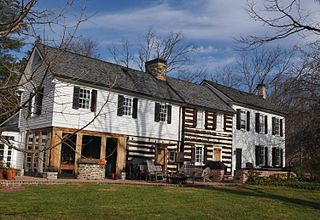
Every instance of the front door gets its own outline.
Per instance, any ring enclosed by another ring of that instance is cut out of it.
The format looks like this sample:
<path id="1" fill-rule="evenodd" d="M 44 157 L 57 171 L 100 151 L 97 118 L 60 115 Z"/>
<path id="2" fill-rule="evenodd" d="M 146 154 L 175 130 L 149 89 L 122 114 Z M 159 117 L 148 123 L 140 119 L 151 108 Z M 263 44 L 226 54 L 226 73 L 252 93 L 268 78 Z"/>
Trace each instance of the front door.
<path id="1" fill-rule="evenodd" d="M 236 151 L 236 169 L 241 169 L 242 159 L 242 149 L 237 148 Z"/>
<path id="2" fill-rule="evenodd" d="M 166 146 L 158 146 L 156 152 L 155 163 L 160 164 L 162 167 L 164 172 L 166 171 L 166 167 L 167 159 L 166 154 L 167 156 L 167 150 Z"/>

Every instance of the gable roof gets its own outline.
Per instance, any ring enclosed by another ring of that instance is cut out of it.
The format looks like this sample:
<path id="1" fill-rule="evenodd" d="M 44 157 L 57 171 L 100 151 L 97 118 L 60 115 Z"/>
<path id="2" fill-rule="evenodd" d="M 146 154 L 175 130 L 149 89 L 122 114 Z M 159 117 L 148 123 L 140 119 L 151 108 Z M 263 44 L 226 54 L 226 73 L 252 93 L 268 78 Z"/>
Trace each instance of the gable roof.
<path id="1" fill-rule="evenodd" d="M 121 66 L 104 61 L 74 53 L 42 44 L 36 42 L 36 46 L 45 59 L 54 61 L 52 65 L 50 65 L 50 71 L 54 76 L 58 77 L 105 87 L 117 90 L 136 93 L 159 99 L 181 103 L 186 103 L 190 105 L 213 109 L 221 111 L 234 112 L 232 108 L 231 108 L 218 97 L 212 93 L 209 89 L 204 86 L 177 79 L 168 76 L 166 81 L 158 80 L 150 74 Z"/>
<path id="2" fill-rule="evenodd" d="M 265 99 L 257 95 L 250 93 L 245 92 L 229 87 L 207 80 L 202 81 L 206 83 L 207 83 L 222 93 L 233 102 L 241 105 L 242 104 L 247 106 L 251 106 L 252 108 L 256 108 L 268 110 L 282 115 L 286 114 L 284 112 L 280 110 L 280 108 L 273 103 L 272 103 L 270 99 Z M 216 91 L 211 90 L 214 92 Z"/>
<path id="3" fill-rule="evenodd" d="M 0 130 L 5 131 L 19 131 L 18 125 L 19 121 L 19 112 L 17 112 L 2 123 L 0 125 Z"/>
<path id="4" fill-rule="evenodd" d="M 204 106 L 202 107 L 218 110 L 227 112 L 234 113 L 234 110 L 222 100 L 208 88 L 204 86 L 192 83 L 174 78 L 167 78 L 168 84 L 184 99 L 186 103 L 196 106 Z"/>

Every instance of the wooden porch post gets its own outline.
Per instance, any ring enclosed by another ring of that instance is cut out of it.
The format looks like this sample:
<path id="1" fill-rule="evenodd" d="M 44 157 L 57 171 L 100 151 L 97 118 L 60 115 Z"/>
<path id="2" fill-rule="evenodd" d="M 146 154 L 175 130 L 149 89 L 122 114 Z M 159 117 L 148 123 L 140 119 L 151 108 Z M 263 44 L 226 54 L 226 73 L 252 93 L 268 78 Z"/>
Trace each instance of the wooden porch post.
<path id="1" fill-rule="evenodd" d="M 100 154 L 100 160 L 105 160 L 106 146 L 107 141 L 107 137 L 106 136 L 102 136 L 101 139 Z"/>
<path id="2" fill-rule="evenodd" d="M 51 158 L 51 166 L 55 167 L 56 169 L 57 167 L 60 172 L 61 156 L 61 148 L 62 142 L 61 144 L 62 136 L 62 130 L 57 128 L 53 128 L 52 131 L 52 138 L 51 147 L 52 147 L 50 156 Z"/>
<path id="3" fill-rule="evenodd" d="M 120 175 L 120 170 L 124 168 L 125 168 L 126 162 L 126 137 L 119 137 L 118 140 L 117 149 L 117 153 L 116 170 L 116 174 L 119 175 Z"/>
<path id="4" fill-rule="evenodd" d="M 79 132 L 78 134 L 77 132 L 76 145 L 75 159 L 74 164 L 74 171 L 77 176 L 78 170 L 78 163 L 79 159 L 81 159 L 82 144 L 82 140 L 83 134 Z"/>

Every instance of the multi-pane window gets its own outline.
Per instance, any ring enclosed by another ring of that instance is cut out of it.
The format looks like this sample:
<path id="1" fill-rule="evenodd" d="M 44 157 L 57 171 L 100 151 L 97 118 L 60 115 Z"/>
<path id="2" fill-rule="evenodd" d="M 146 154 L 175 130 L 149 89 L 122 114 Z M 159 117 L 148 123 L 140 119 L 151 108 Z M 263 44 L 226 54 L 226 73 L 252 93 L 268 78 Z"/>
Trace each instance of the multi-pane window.
<path id="1" fill-rule="evenodd" d="M 204 111 L 199 111 L 201 110 L 197 111 L 197 126 L 195 127 L 199 128 L 204 129 L 205 125 L 204 120 Z"/>
<path id="2" fill-rule="evenodd" d="M 11 165 L 12 153 L 12 148 L 9 146 L 4 144 L 0 144 L 0 163 L 4 163 L 2 164 L 8 167 L 12 166 Z M 1 138 L 6 139 L 8 141 L 14 141 L 14 137 L 12 136 L 1 136 Z"/>
<path id="3" fill-rule="evenodd" d="M 79 95 L 79 108 L 88 109 L 89 109 L 90 105 L 90 90 L 86 89 L 80 88 Z"/>
<path id="4" fill-rule="evenodd" d="M 123 102 L 123 115 L 127 115 L 130 116 L 132 115 L 132 98 L 126 97 L 124 97 Z"/>
<path id="5" fill-rule="evenodd" d="M 0 163 L 3 163 L 4 161 L 4 145 L 2 144 L 0 144 Z"/>
<path id="6" fill-rule="evenodd" d="M 6 163 L 7 161 L 7 166 L 10 167 L 11 165 L 11 160 L 12 152 L 12 148 L 10 147 L 8 147 L 7 158 Z"/>
<path id="7" fill-rule="evenodd" d="M 259 129 L 260 133 L 265 133 L 265 116 L 261 114 L 259 116 L 259 126 L 260 128 Z"/>
<path id="8" fill-rule="evenodd" d="M 278 167 L 281 166 L 281 149 L 279 148 L 273 148 L 272 151 L 272 164 L 274 167 Z"/>
<path id="9" fill-rule="evenodd" d="M 280 119 L 279 118 L 275 118 L 274 121 L 274 134 L 276 135 L 280 135 Z"/>
<path id="10" fill-rule="evenodd" d="M 204 146 L 202 145 L 196 145 L 195 148 L 195 165 L 203 166 L 201 165 L 203 165 L 204 155 Z"/>
<path id="11" fill-rule="evenodd" d="M 261 146 L 256 146 L 256 165 L 259 166 L 264 166 L 265 164 L 265 147 Z"/>
<path id="12" fill-rule="evenodd" d="M 247 116 L 246 111 L 240 111 L 240 128 L 242 129 L 246 129 Z"/>
<path id="13" fill-rule="evenodd" d="M 223 130 L 224 128 L 224 115 L 222 114 L 217 114 L 217 119 L 216 130 Z"/>
<path id="14" fill-rule="evenodd" d="M 176 156 L 175 151 L 169 151 L 168 154 L 168 161 L 171 162 L 175 162 L 175 158 Z"/>
<path id="15" fill-rule="evenodd" d="M 167 117 L 167 106 L 164 104 L 160 104 L 159 113 L 160 121 L 166 121 Z"/>

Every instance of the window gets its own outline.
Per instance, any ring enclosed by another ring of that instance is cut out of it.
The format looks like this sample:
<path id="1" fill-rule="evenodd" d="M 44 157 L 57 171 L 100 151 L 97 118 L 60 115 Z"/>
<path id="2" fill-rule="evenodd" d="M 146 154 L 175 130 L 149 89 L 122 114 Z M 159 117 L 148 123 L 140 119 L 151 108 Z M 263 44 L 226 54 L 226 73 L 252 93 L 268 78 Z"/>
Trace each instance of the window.
<path id="1" fill-rule="evenodd" d="M 265 116 L 261 114 L 259 116 L 259 129 L 261 133 L 265 133 Z"/>
<path id="2" fill-rule="evenodd" d="M 35 89 L 31 94 L 30 92 L 30 98 L 28 112 L 28 116 L 41 115 L 42 107 L 43 95 L 44 89 L 42 88 L 36 91 Z"/>
<path id="3" fill-rule="evenodd" d="M 268 166 L 268 147 L 260 146 L 256 146 L 255 150 L 255 154 L 256 158 L 255 157 L 256 162 L 256 166 Z"/>
<path id="4" fill-rule="evenodd" d="M 245 111 L 241 111 L 240 114 L 240 128 L 242 129 L 246 129 L 246 112 Z"/>
<path id="5" fill-rule="evenodd" d="M 282 138 L 283 134 L 283 119 L 278 118 L 276 117 L 272 117 L 272 135 L 280 135 Z"/>
<path id="6" fill-rule="evenodd" d="M 168 161 L 172 163 L 176 162 L 175 161 L 176 156 L 176 152 L 174 151 L 169 151 L 168 154 Z"/>
<path id="7" fill-rule="evenodd" d="M 89 109 L 90 105 L 90 90 L 86 89 L 80 88 L 79 95 L 79 108 L 88 109 Z"/>
<path id="8" fill-rule="evenodd" d="M 216 130 L 220 130 L 218 131 L 224 130 L 224 115 L 222 114 L 217 114 L 217 119 Z"/>
<path id="9" fill-rule="evenodd" d="M 196 145 L 195 148 L 195 165 L 197 166 L 201 166 L 203 165 L 204 155 L 204 146 L 202 145 Z"/>
<path id="10" fill-rule="evenodd" d="M 282 162 L 282 150 L 279 148 L 274 147 L 273 149 L 272 147 L 272 166 L 275 167 L 280 167 L 282 163 L 281 160 Z"/>
<path id="11" fill-rule="evenodd" d="M 213 161 L 221 161 L 222 159 L 222 149 L 220 148 L 213 148 Z"/>
<path id="12" fill-rule="evenodd" d="M 127 115 L 130 116 L 132 115 L 132 98 L 126 97 L 124 97 L 123 102 L 123 115 Z"/>
<path id="13" fill-rule="evenodd" d="M 159 113 L 160 121 L 166 121 L 167 115 L 167 106 L 162 104 L 160 104 L 160 109 Z"/>
<path id="14" fill-rule="evenodd" d="M 172 106 L 170 105 L 158 103 L 155 103 L 155 116 L 154 120 L 157 122 L 163 121 L 161 122 L 167 121 L 168 124 L 171 124 L 171 116 Z"/>
<path id="15" fill-rule="evenodd" d="M 120 116 L 126 115 L 128 116 L 132 116 L 132 118 L 137 118 L 138 98 L 127 97 L 129 96 L 118 95 L 118 104 L 117 115 Z"/>
<path id="16" fill-rule="evenodd" d="M 196 128 L 200 128 L 203 129 L 205 128 L 204 117 L 204 111 L 202 111 L 198 110 L 197 113 L 197 124 Z"/>
<path id="17" fill-rule="evenodd" d="M 0 163 L 4 162 L 4 145 L 2 144 L 0 144 Z"/>
<path id="18" fill-rule="evenodd" d="M 90 109 L 92 113 L 96 111 L 97 97 L 97 90 L 94 89 L 90 90 L 92 89 L 81 88 L 77 86 L 74 86 L 73 101 L 72 108 L 75 109 L 80 109 L 78 108 L 86 109 Z"/>

